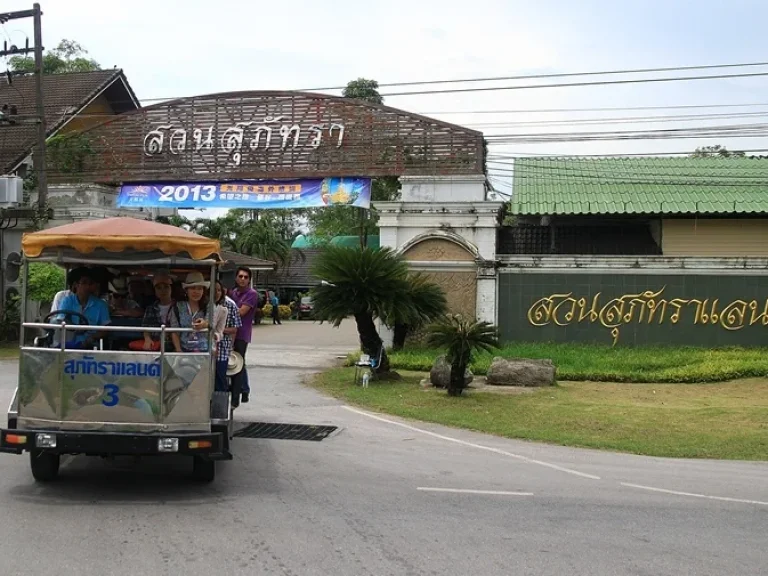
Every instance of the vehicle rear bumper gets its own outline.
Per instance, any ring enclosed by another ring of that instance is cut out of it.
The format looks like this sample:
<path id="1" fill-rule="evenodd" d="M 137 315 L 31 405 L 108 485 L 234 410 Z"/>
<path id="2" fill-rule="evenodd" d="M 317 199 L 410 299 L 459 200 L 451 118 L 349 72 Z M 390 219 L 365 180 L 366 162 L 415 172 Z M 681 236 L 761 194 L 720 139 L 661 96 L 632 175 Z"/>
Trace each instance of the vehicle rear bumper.
<path id="1" fill-rule="evenodd" d="M 225 449 L 226 435 L 220 432 L 168 434 L 138 434 L 45 430 L 0 429 L 0 452 L 17 454 L 34 449 L 61 454 L 118 455 L 165 455 L 174 454 L 207 455 L 220 453 Z M 36 440 L 39 433 L 56 436 L 56 447 L 38 447 Z M 160 439 L 178 439 L 178 450 L 160 450 Z"/>

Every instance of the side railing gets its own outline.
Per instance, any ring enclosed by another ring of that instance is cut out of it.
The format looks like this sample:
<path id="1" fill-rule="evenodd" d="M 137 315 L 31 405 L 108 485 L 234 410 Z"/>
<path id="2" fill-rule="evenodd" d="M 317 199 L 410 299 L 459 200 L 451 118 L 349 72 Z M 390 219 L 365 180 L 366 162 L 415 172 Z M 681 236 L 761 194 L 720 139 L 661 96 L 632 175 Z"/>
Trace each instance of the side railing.
<path id="1" fill-rule="evenodd" d="M 20 372 L 18 413 L 21 420 L 27 419 L 33 427 L 47 419 L 72 423 L 77 422 L 95 429 L 117 429 L 133 426 L 138 430 L 195 428 L 210 417 L 210 401 L 213 390 L 213 340 L 210 328 L 203 330 L 188 328 L 117 326 L 97 326 L 61 323 L 25 322 L 23 328 L 58 332 L 60 342 L 54 347 L 24 346 L 22 360 L 29 363 L 29 367 Z M 104 350 L 104 338 L 92 349 L 67 347 L 67 333 L 84 332 L 125 333 L 137 331 L 160 335 L 160 351 Z M 166 345 L 167 335 L 193 332 L 204 333 L 208 341 L 208 352 L 169 352 Z M 130 389 L 126 395 L 137 402 L 126 406 L 118 395 L 117 389 Z M 147 408 L 147 397 L 157 395 L 157 405 Z M 118 406 L 136 410 L 117 412 L 108 409 Z M 178 402 L 186 392 L 191 400 Z M 140 358 L 152 358 L 143 363 Z M 58 391 L 51 389 L 58 385 Z"/>

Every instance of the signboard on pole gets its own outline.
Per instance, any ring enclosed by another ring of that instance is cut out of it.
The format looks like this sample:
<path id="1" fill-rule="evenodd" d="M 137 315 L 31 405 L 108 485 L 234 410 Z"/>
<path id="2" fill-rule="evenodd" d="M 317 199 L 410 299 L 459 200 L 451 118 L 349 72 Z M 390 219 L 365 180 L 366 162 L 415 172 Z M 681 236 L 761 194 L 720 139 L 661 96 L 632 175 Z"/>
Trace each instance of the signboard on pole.
<path id="1" fill-rule="evenodd" d="M 371 197 L 371 178 L 344 177 L 340 178 L 298 179 L 294 180 L 247 180 L 217 183 L 213 182 L 146 183 L 126 184 L 121 186 L 117 203 L 119 208 L 170 208 L 189 209 L 212 208 L 281 209 L 319 208 L 342 205 L 369 208 Z"/>

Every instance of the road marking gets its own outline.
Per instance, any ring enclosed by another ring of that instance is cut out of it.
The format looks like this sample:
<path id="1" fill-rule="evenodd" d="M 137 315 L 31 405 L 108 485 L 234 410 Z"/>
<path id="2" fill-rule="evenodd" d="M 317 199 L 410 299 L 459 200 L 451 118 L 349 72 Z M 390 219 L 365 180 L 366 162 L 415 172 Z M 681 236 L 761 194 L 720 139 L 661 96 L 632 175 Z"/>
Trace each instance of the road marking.
<path id="1" fill-rule="evenodd" d="M 480 495 L 490 495 L 513 496 L 532 496 L 535 495 L 531 492 L 498 491 L 485 490 L 463 489 L 440 488 L 430 487 L 417 487 L 417 491 L 433 492 L 456 493 L 461 493 Z"/>
<path id="2" fill-rule="evenodd" d="M 567 468 L 543 461 L 533 459 L 499 449 L 470 442 L 439 434 L 396 421 L 391 420 L 363 411 L 347 406 L 342 406 L 344 409 L 366 417 L 403 428 L 426 435 L 465 446 L 487 451 L 513 458 L 532 464 L 534 464 L 584 478 L 595 480 L 600 480 L 599 476 L 592 475 Z"/>
<path id="3" fill-rule="evenodd" d="M 706 499 L 729 502 L 752 504 L 766 506 L 768 506 L 768 502 L 753 500 L 724 497 L 677 491 L 653 487 L 621 482 L 622 486 L 669 494 Z"/>

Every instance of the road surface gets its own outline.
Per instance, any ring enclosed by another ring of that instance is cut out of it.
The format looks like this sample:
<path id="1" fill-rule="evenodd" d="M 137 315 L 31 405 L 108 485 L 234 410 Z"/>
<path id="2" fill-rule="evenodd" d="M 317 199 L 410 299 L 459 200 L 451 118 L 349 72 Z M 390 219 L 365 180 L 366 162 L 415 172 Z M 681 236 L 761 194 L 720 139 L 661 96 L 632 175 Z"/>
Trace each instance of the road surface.
<path id="1" fill-rule="evenodd" d="M 215 484 L 203 487 L 188 480 L 188 462 L 182 460 L 163 470 L 156 462 L 108 461 L 69 457 L 56 484 L 37 485 L 31 480 L 26 457 L 0 454 L 0 554 L 4 575 L 135 575 L 427 575 L 627 575 L 660 576 L 765 574 L 768 568 L 768 463 L 667 460 L 519 442 L 378 415 L 344 406 L 301 385 L 304 376 L 355 346 L 354 325 L 337 330 L 307 322 L 257 326 L 248 364 L 254 390 L 251 403 L 237 410 L 239 420 L 337 425 L 338 430 L 323 442 L 235 439 L 235 460 L 220 465 Z M 15 385 L 16 365 L 8 361 L 0 366 L 0 403 L 5 406 Z"/>

